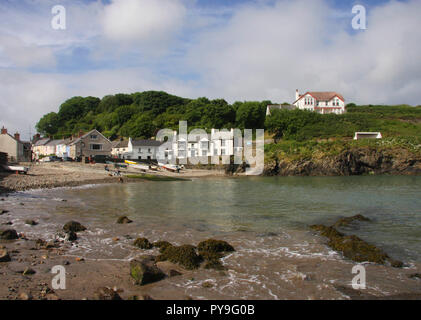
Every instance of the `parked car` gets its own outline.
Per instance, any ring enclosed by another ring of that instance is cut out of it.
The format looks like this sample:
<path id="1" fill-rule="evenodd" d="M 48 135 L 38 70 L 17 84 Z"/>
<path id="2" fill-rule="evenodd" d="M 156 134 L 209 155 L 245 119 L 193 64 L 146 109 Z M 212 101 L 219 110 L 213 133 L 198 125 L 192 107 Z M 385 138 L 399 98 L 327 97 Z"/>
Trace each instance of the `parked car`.
<path id="1" fill-rule="evenodd" d="M 62 158 L 55 156 L 50 156 L 50 160 L 53 162 L 58 162 L 62 161 Z"/>
<path id="2" fill-rule="evenodd" d="M 64 162 L 73 162 L 74 160 L 72 158 L 68 157 L 63 157 L 62 160 Z"/>
<path id="3" fill-rule="evenodd" d="M 47 156 L 48 157 L 44 157 L 39 160 L 41 162 L 51 162 L 51 160 L 52 162 L 51 157 Z"/>

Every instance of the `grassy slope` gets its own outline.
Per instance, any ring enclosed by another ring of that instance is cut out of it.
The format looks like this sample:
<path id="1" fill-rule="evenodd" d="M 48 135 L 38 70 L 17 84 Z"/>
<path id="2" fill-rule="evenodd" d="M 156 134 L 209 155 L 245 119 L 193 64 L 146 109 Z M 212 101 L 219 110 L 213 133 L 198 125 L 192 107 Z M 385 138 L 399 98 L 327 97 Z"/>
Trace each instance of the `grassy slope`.
<path id="1" fill-rule="evenodd" d="M 347 114 L 340 116 L 328 116 L 320 122 L 302 128 L 297 136 L 282 140 L 275 144 L 269 144 L 265 146 L 266 160 L 270 161 L 273 157 L 292 160 L 313 159 L 338 154 L 346 150 L 357 148 L 375 148 L 379 150 L 389 149 L 404 149 L 421 156 L 421 107 L 399 106 L 352 106 L 347 109 Z M 356 141 L 352 140 L 355 131 L 380 131 L 384 138 L 380 140 L 362 140 Z"/>

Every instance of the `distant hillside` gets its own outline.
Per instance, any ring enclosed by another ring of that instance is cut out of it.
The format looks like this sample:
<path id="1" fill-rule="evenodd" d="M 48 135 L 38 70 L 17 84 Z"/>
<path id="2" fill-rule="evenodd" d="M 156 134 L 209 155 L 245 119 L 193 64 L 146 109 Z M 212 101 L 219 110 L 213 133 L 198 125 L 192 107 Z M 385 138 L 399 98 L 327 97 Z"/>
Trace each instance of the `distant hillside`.
<path id="1" fill-rule="evenodd" d="M 61 138 L 96 128 L 110 138 L 121 136 L 126 137 L 149 138 L 155 135 L 158 130 L 164 128 L 177 129 L 180 120 L 186 120 L 190 129 L 198 127 L 210 130 L 212 128 L 263 128 L 265 119 L 265 110 L 270 101 L 256 102 L 237 102 L 231 105 L 222 99 L 210 100 L 206 98 L 190 99 L 175 96 L 164 92 L 147 91 L 130 94 L 119 94 L 106 96 L 101 99 L 94 97 L 74 97 L 64 102 L 59 108 L 58 112 L 52 112 L 44 115 L 36 125 L 37 130 L 42 134 Z"/>

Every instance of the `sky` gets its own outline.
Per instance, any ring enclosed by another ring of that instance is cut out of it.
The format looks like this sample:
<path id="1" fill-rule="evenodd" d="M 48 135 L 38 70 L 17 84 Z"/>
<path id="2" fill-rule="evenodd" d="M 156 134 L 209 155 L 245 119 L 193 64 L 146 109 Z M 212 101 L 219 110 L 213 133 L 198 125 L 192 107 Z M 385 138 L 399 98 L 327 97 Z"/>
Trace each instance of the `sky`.
<path id="1" fill-rule="evenodd" d="M 207 97 L 224 99 L 231 103 L 248 100 L 280 102 L 293 102 L 296 91 L 336 91 L 345 97 L 346 103 L 353 102 L 360 104 L 421 104 L 421 0 L 359 0 L 138 0 L 0 0 L 0 126 L 4 126 L 12 133 L 19 131 L 24 139 L 35 133 L 35 124 L 46 113 L 58 110 L 61 103 L 72 96 L 96 96 L 101 98 L 108 94 L 158 90 L 189 98 Z M 351 23 L 355 15 L 351 9 L 358 4 L 366 8 L 366 30 L 354 30 Z M 66 10 L 66 29 L 54 30 L 52 7 L 62 5 Z"/>

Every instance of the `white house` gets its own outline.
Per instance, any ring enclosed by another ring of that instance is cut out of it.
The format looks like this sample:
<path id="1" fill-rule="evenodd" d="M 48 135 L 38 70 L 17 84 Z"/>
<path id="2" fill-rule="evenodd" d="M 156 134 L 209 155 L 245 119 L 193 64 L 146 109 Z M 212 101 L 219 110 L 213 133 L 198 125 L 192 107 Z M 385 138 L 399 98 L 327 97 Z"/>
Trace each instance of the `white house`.
<path id="1" fill-rule="evenodd" d="M 174 131 L 171 149 L 167 148 L 165 151 L 165 158 L 170 160 L 174 157 L 180 159 L 198 157 L 221 156 L 229 156 L 234 155 L 234 151 L 238 152 L 242 151 L 242 145 L 235 150 L 234 143 L 234 129 L 229 130 L 221 130 L 211 129 L 211 135 L 193 135 L 191 134 L 187 137 L 180 135 L 175 131 Z"/>
<path id="2" fill-rule="evenodd" d="M 313 111 L 324 114 L 330 113 L 341 114 L 345 113 L 345 101 L 342 95 L 335 92 L 307 92 L 301 95 L 297 88 L 296 93 L 295 101 L 293 103 L 294 106 L 301 110 L 308 110 Z"/>
<path id="3" fill-rule="evenodd" d="M 129 140 L 124 141 L 120 141 L 113 146 L 112 153 L 113 156 L 123 159 L 138 160 L 156 160 L 157 158 L 159 146 L 163 143 L 155 140 L 132 140 L 130 137 Z"/>

